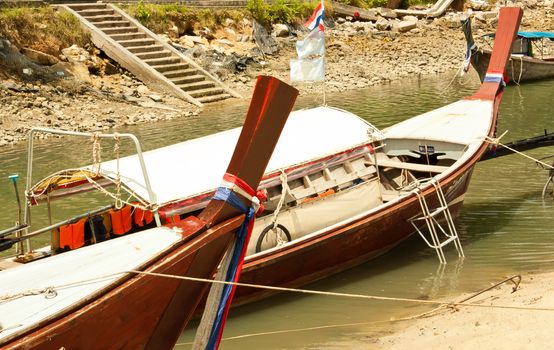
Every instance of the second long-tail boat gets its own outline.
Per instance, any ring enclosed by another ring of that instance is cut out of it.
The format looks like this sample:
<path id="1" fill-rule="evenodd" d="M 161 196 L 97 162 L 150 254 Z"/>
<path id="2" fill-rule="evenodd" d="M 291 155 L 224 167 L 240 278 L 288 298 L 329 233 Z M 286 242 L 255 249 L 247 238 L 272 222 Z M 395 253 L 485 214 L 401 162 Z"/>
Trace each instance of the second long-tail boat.
<path id="1" fill-rule="evenodd" d="M 505 71 L 507 79 L 507 83 L 514 83 L 518 84 L 523 82 L 544 79 L 550 79 L 554 78 L 554 32 L 539 32 L 519 31 L 512 46 L 511 54 Z M 490 60 L 492 52 L 486 45 L 479 47 L 475 44 L 472 34 L 471 25 L 471 18 L 462 21 L 462 26 L 466 40 L 467 45 L 466 62 L 466 71 L 469 67 L 468 62 L 475 68 L 482 82 L 485 77 Z M 483 35 L 484 40 L 490 39 L 494 39 L 495 33 Z"/>

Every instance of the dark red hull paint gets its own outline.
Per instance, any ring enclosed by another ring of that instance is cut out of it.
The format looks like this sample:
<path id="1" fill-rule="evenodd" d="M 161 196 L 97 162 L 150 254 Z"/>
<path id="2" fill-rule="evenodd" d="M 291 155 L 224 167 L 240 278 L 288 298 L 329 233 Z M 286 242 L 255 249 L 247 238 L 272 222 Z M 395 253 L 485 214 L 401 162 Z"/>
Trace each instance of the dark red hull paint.
<path id="1" fill-rule="evenodd" d="M 418 199 L 413 195 L 392 207 L 385 208 L 353 223 L 326 232 L 310 240 L 288 247 L 288 249 L 252 259 L 247 258 L 241 275 L 240 282 L 283 287 L 297 287 L 345 270 L 365 262 L 387 252 L 414 233 L 414 229 L 408 220 L 422 212 Z M 473 167 L 468 167 L 441 184 L 448 202 L 464 195 L 468 187 Z M 235 295 L 234 302 L 235 306 L 264 298 L 275 292 L 256 288 L 239 287 Z M 431 208 L 438 206 L 438 201 L 434 191 L 427 191 L 425 196 Z M 451 208 L 454 216 L 463 203 L 459 202 Z"/>

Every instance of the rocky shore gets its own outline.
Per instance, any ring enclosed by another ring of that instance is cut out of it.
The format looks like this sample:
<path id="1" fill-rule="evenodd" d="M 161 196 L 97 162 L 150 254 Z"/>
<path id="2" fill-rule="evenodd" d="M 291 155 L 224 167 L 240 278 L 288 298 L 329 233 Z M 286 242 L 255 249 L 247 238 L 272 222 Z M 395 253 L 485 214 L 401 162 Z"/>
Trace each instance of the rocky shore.
<path id="1" fill-rule="evenodd" d="M 48 58 L 55 63 L 49 71 L 56 77 L 49 79 L 29 79 L 41 70 L 40 59 L 19 60 L 16 66 L 18 75 L 8 74 L 7 51 L 16 49 L 6 41 L 2 41 L 0 47 L 0 102 L 3 107 L 0 111 L 0 146 L 6 146 L 24 139 L 28 130 L 35 125 L 82 131 L 99 130 L 160 120 L 188 117 L 199 114 L 201 110 L 183 101 L 158 91 L 151 91 L 148 87 L 93 48 L 70 47 L 64 51 L 62 57 Z M 326 88 L 328 92 L 349 90 L 436 74 L 460 69 L 466 46 L 460 26 L 460 19 L 468 13 L 448 13 L 437 19 L 421 19 L 411 16 L 398 18 L 385 12 L 378 15 L 375 21 L 355 21 L 350 17 L 329 19 L 326 24 Z M 222 30 L 212 33 L 207 29 L 194 36 L 181 35 L 178 28 L 163 35 L 176 47 L 194 59 L 232 88 L 248 98 L 259 74 L 272 75 L 289 82 L 289 60 L 296 57 L 295 42 L 306 34 L 295 27 L 275 24 L 272 34 L 265 36 L 269 49 L 253 38 L 260 35 L 252 21 L 245 19 L 240 23 L 228 22 Z M 548 31 L 554 29 L 554 8 L 551 0 L 537 1 L 533 0 L 515 4 L 524 8 L 523 29 Z M 498 8 L 491 7 L 472 11 L 474 36 L 495 30 Z M 309 94 L 320 87 L 309 84 L 296 84 L 303 94 Z"/>

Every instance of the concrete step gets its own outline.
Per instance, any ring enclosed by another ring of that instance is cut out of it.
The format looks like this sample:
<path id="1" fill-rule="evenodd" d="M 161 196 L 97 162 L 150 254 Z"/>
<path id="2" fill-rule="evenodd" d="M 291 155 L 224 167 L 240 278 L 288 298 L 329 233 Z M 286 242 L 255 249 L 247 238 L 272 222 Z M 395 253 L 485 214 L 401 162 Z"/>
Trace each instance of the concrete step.
<path id="1" fill-rule="evenodd" d="M 215 87 L 215 83 L 213 81 L 201 80 L 203 81 L 199 81 L 185 84 L 178 84 L 179 88 L 189 93 L 193 91 L 202 90 Z"/>
<path id="2" fill-rule="evenodd" d="M 205 80 L 206 77 L 203 75 L 196 74 L 194 75 L 183 76 L 175 77 L 170 79 L 174 84 L 179 85 L 188 84 L 197 82 Z M 163 75 L 167 77 L 167 73 Z"/>
<path id="3" fill-rule="evenodd" d="M 221 94 L 205 96 L 197 98 L 198 101 L 202 103 L 207 103 L 214 102 L 226 99 L 231 97 L 232 96 L 226 93 L 222 93 L 224 94 Z"/>
<path id="4" fill-rule="evenodd" d="M 157 67 L 162 66 L 176 64 L 181 62 L 181 58 L 174 56 L 169 56 L 171 57 L 157 58 L 144 60 L 144 62 L 151 66 L 156 68 L 158 71 Z"/>
<path id="5" fill-rule="evenodd" d="M 172 55 L 172 52 L 166 50 L 162 51 L 158 51 L 141 53 L 134 54 L 141 59 L 145 60 L 150 59 L 161 58 L 168 57 Z"/>
<path id="6" fill-rule="evenodd" d="M 217 87 L 213 87 L 215 88 L 211 88 L 196 90 L 188 92 L 188 94 L 194 98 L 198 98 L 206 96 L 210 96 L 222 94 L 224 93 L 224 89 Z"/>
<path id="7" fill-rule="evenodd" d="M 78 12 L 86 10 L 90 10 L 95 9 L 99 10 L 103 9 L 107 9 L 107 5 L 102 3 L 83 3 L 81 4 L 68 4 L 67 6 L 72 9 Z"/>
<path id="8" fill-rule="evenodd" d="M 122 20 L 118 21 L 111 21 L 99 22 L 95 22 L 94 24 L 97 28 L 102 29 L 116 27 L 125 27 L 130 25 L 130 23 L 126 21 Z"/>
<path id="9" fill-rule="evenodd" d="M 103 32 L 108 35 L 119 34 L 130 33 L 134 33 L 138 32 L 138 28 L 136 27 L 128 26 L 126 27 L 115 27 L 102 29 Z"/>
<path id="10" fill-rule="evenodd" d="M 171 64 L 156 66 L 154 68 L 165 76 L 167 77 L 168 72 L 180 71 L 184 71 L 188 70 L 189 66 L 186 62 L 182 62 L 175 64 Z"/>
<path id="11" fill-rule="evenodd" d="M 121 21 L 123 20 L 121 16 L 115 15 L 107 15 L 109 16 L 103 15 L 99 15 L 101 16 L 89 16 L 83 17 L 90 22 L 95 24 L 103 22 L 114 22 Z"/>
<path id="12" fill-rule="evenodd" d="M 133 33 L 115 34 L 109 35 L 112 39 L 118 42 L 122 41 L 126 41 L 136 39 L 146 39 L 147 37 L 145 33 L 139 32 L 137 33 Z"/>
<path id="13" fill-rule="evenodd" d="M 161 45 L 146 45 L 144 46 L 136 46 L 128 48 L 129 51 L 136 54 L 140 53 L 149 52 L 160 51 L 164 49 L 165 48 Z"/>
<path id="14" fill-rule="evenodd" d="M 112 9 L 106 8 L 104 9 L 87 9 L 79 11 L 78 12 L 81 16 L 85 17 L 102 16 L 107 16 L 114 15 L 114 11 Z"/>
<path id="15" fill-rule="evenodd" d="M 150 38 L 140 38 L 140 39 L 120 40 L 118 40 L 118 43 L 124 47 L 128 49 L 138 47 L 146 46 L 155 44 L 155 40 L 154 40 Z"/>

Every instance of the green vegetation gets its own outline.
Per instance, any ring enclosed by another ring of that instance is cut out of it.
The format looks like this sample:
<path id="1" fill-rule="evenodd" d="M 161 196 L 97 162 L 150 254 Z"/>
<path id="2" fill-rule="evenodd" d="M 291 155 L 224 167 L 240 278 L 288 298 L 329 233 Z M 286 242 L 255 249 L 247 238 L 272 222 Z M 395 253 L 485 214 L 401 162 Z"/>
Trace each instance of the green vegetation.
<path id="1" fill-rule="evenodd" d="M 255 19 L 259 22 L 266 25 L 272 23 L 292 23 L 305 20 L 312 12 L 319 2 L 317 1 L 309 2 L 305 2 L 297 0 L 276 0 L 271 4 L 269 4 L 263 0 L 248 0 L 246 9 L 251 15 Z"/>
<path id="2" fill-rule="evenodd" d="M 5 8 L 0 8 L 0 37 L 7 39 L 15 45 L 19 47 L 27 47 L 47 53 L 55 55 L 59 54 L 63 48 L 76 44 L 80 46 L 83 46 L 90 42 L 89 36 L 81 27 L 77 19 L 67 13 L 48 6 L 48 7 L 31 8 L 27 7 Z"/>
<path id="3" fill-rule="evenodd" d="M 336 0 L 339 2 L 345 4 L 363 8 L 386 7 L 387 3 L 387 0 Z M 432 4 L 436 2 L 436 0 L 403 0 L 401 7 L 403 8 L 407 8 L 410 6 L 419 5 L 423 5 Z"/>
<path id="4" fill-rule="evenodd" d="M 184 28 L 184 32 L 190 32 L 196 29 L 206 27 L 214 30 L 223 25 L 225 19 L 229 18 L 238 22 L 243 16 L 241 11 L 235 10 L 219 9 L 215 10 L 211 9 L 191 9 L 183 5 L 175 4 L 155 4 L 139 2 L 138 4 L 120 5 L 124 10 L 155 33 L 160 33 L 167 32 L 169 28 L 176 24 L 179 28 Z"/>

